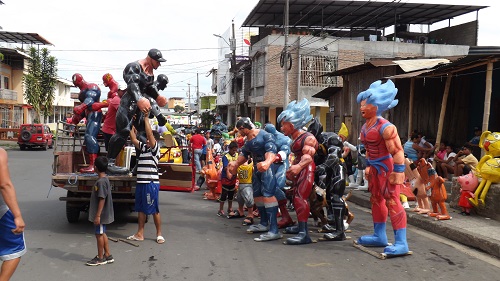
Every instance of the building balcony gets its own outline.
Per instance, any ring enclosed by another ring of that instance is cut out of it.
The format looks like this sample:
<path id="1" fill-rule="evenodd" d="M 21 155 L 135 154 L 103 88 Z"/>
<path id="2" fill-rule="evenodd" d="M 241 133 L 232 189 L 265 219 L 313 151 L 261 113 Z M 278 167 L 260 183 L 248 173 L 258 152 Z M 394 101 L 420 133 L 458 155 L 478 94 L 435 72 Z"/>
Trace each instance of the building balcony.
<path id="1" fill-rule="evenodd" d="M 10 100 L 17 101 L 17 92 L 12 90 L 6 89 L 0 89 L 0 100 Z"/>

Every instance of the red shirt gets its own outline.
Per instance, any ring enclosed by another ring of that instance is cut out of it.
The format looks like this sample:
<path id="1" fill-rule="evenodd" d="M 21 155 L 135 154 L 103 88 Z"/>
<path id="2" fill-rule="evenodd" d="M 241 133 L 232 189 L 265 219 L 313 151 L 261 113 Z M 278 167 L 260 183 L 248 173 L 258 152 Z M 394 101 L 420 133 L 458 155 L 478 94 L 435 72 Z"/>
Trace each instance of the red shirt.
<path id="1" fill-rule="evenodd" d="M 113 98 L 108 100 L 109 104 L 108 103 L 108 108 L 102 128 L 103 133 L 114 135 L 116 131 L 116 113 L 120 103 L 120 97 L 116 94 Z"/>
<path id="2" fill-rule="evenodd" d="M 206 145 L 206 140 L 203 136 L 199 134 L 196 134 L 191 137 L 190 142 L 192 146 L 193 149 L 202 149 L 203 145 Z"/>

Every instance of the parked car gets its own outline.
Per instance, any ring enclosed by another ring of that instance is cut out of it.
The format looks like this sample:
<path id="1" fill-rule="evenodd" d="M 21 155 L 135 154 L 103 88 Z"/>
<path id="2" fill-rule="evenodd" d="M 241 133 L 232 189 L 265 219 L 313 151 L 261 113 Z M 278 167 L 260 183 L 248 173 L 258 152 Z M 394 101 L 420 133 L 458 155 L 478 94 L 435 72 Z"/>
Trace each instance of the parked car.
<path id="1" fill-rule="evenodd" d="M 27 148 L 41 147 L 44 151 L 48 148 L 53 148 L 53 135 L 48 125 L 44 124 L 22 124 L 20 127 L 20 131 L 18 137 L 18 143 L 20 150 L 24 150 Z"/>
<path id="2" fill-rule="evenodd" d="M 175 138 L 169 133 L 164 133 L 159 143 L 160 147 L 160 158 L 159 162 L 182 164 L 183 162 L 181 149 L 178 146 L 178 144 Z"/>

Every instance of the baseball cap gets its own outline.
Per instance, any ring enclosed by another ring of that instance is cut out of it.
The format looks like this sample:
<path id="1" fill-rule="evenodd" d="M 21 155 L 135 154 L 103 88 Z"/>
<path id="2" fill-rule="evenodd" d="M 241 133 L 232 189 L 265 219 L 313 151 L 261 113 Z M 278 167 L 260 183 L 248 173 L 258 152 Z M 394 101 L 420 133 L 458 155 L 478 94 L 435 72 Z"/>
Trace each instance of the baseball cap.
<path id="1" fill-rule="evenodd" d="M 162 57 L 162 53 L 157 49 L 152 49 L 148 52 L 148 56 L 155 60 L 159 62 L 166 62 L 166 60 Z"/>

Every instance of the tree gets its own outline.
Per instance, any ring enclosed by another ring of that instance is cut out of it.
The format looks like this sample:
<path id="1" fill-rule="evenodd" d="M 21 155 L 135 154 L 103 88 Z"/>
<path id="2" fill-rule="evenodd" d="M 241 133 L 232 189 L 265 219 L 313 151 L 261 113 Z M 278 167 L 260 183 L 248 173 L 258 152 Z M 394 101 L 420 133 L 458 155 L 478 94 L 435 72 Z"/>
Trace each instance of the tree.
<path id="1" fill-rule="evenodd" d="M 215 121 L 215 111 L 213 110 L 211 111 L 207 111 L 203 112 L 200 116 L 201 121 L 201 125 L 200 126 L 204 128 L 210 128 L 211 126 Z"/>
<path id="2" fill-rule="evenodd" d="M 183 106 L 177 105 L 174 107 L 174 112 L 180 113 L 184 111 L 185 109 Z"/>
<path id="3" fill-rule="evenodd" d="M 57 80 L 57 59 L 51 55 L 47 48 L 39 49 L 32 47 L 29 50 L 29 54 L 27 74 L 23 75 L 24 90 L 25 88 L 24 96 L 27 101 L 34 109 L 36 113 L 35 120 L 41 120 L 41 116 L 47 116 L 52 114 L 54 96 Z"/>

